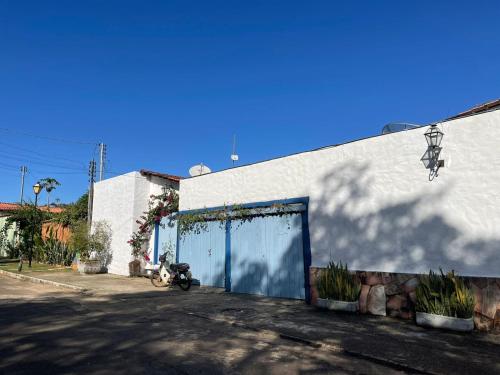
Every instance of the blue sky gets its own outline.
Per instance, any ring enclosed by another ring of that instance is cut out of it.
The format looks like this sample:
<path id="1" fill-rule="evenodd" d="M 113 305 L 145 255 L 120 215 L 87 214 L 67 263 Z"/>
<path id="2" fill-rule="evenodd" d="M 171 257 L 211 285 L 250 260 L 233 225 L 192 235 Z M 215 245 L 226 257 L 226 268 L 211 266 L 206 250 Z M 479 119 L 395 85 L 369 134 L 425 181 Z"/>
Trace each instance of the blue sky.
<path id="1" fill-rule="evenodd" d="M 482 102 L 499 97 L 500 36 L 500 2 L 431 1 L 300 1 L 16 1 L 0 0 L 0 201 L 18 201 L 20 180 L 18 169 L 23 164 L 28 166 L 27 191 L 36 179 L 49 176 L 57 178 L 63 184 L 52 195 L 66 202 L 74 200 L 87 189 L 87 163 L 95 153 L 95 144 L 102 141 L 108 145 L 109 168 L 114 174 L 144 168 L 185 176 L 191 165 L 202 161 L 214 170 L 229 167 L 233 133 L 237 135 L 237 150 L 243 164 L 377 134 L 388 121 L 405 121 L 422 124 L 442 119 Z"/>

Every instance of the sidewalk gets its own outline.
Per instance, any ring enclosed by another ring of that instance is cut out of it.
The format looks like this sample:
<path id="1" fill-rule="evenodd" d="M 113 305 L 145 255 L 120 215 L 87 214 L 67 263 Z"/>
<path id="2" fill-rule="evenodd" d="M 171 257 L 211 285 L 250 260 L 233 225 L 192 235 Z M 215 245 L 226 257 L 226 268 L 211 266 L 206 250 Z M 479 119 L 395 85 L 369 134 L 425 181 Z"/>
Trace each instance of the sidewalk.
<path id="1" fill-rule="evenodd" d="M 160 288 L 154 288 L 147 278 L 133 278 L 110 274 L 100 274 L 90 275 L 82 274 L 72 271 L 65 272 L 57 271 L 55 272 L 17 273 L 10 273 L 6 276 L 13 277 L 15 275 L 26 280 L 42 283 L 42 285 L 44 280 L 51 282 L 49 284 L 63 287 L 75 287 L 73 289 L 78 289 L 83 292 L 83 291 L 103 294 L 108 293 L 135 293 L 156 291 L 159 292 L 164 290 Z"/>

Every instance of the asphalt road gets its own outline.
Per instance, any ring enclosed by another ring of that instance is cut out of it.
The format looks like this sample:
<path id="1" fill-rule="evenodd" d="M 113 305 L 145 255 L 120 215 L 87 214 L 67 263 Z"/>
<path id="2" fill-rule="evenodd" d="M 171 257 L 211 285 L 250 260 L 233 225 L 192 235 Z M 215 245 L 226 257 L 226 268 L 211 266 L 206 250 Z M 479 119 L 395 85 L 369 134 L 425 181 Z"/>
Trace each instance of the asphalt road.
<path id="1" fill-rule="evenodd" d="M 0 374 L 10 374 L 168 374 L 383 374 L 402 373 L 397 370 L 377 363 L 336 352 L 331 349 L 317 348 L 263 331 L 257 331 L 226 322 L 206 318 L 202 311 L 196 312 L 197 293 L 174 292 L 170 293 L 121 293 L 84 295 L 57 288 L 11 279 L 0 275 Z"/>

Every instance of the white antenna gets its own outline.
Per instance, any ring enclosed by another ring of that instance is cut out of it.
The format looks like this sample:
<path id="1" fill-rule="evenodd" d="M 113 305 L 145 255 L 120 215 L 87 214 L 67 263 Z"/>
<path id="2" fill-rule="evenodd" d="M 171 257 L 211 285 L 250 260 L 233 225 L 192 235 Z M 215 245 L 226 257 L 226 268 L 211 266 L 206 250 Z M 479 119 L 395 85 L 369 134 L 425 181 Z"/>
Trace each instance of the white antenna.
<path id="1" fill-rule="evenodd" d="M 239 157 L 236 153 L 236 135 L 233 135 L 233 147 L 231 157 L 231 159 L 234 167 L 236 161 L 240 160 L 239 159 Z"/>
<path id="2" fill-rule="evenodd" d="M 190 176 L 194 177 L 195 176 L 199 176 L 204 174 L 211 173 L 211 169 L 202 163 L 200 163 L 200 164 L 192 166 L 189 170 L 189 172 Z"/>

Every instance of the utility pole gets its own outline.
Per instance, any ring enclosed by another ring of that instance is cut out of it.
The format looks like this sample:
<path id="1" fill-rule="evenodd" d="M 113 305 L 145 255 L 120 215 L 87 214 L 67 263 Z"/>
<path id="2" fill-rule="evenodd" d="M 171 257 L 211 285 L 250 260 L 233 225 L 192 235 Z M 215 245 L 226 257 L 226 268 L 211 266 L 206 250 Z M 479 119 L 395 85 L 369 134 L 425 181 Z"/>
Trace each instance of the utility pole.
<path id="1" fill-rule="evenodd" d="M 104 172 L 105 166 L 104 168 L 106 156 L 106 146 L 104 143 L 100 143 L 99 145 L 100 149 L 100 153 L 99 172 L 99 181 L 102 181 L 104 176 Z"/>
<path id="2" fill-rule="evenodd" d="M 24 196 L 24 189 L 25 175 L 28 171 L 28 170 L 26 166 L 21 166 L 21 184 L 20 201 L 21 205 L 23 204 Z"/>
<path id="3" fill-rule="evenodd" d="M 92 222 L 93 200 L 94 191 L 94 187 L 96 168 L 96 164 L 95 160 L 91 160 L 89 164 L 89 182 L 88 203 L 88 228 L 90 233 L 90 231 L 91 226 Z"/>

